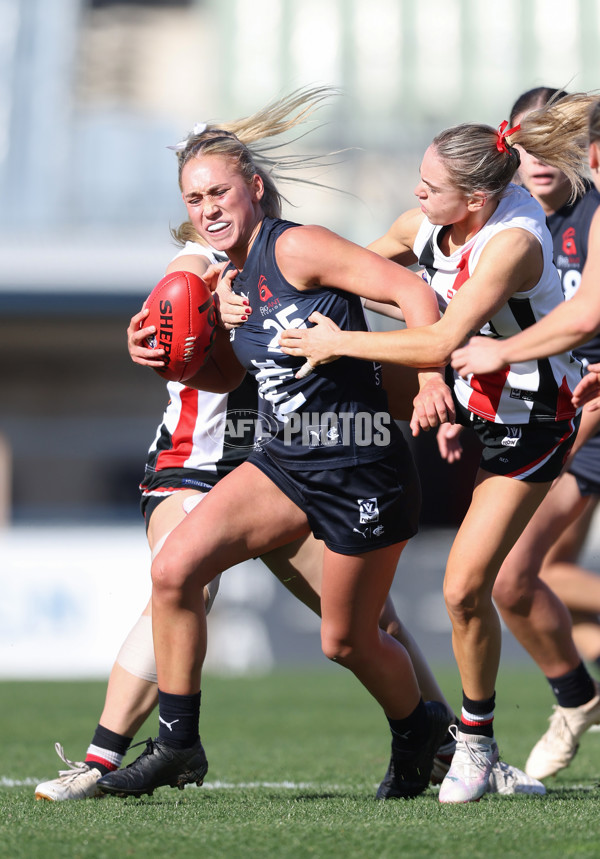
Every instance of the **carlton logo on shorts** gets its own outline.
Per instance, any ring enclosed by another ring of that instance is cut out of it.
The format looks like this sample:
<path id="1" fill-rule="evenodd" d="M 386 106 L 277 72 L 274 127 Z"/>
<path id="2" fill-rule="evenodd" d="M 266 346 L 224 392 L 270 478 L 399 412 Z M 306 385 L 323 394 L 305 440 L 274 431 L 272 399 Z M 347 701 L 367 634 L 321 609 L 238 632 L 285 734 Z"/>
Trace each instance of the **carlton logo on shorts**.
<path id="1" fill-rule="evenodd" d="M 513 426 L 507 428 L 507 433 L 506 437 L 502 439 L 501 444 L 506 447 L 516 447 L 520 440 L 521 440 L 522 434 L 520 427 Z"/>
<path id="2" fill-rule="evenodd" d="M 379 521 L 379 515 L 378 502 L 376 497 L 372 498 L 364 499 L 356 499 L 359 506 L 359 520 L 360 524 L 367 524 L 374 523 Z"/>
<path id="3" fill-rule="evenodd" d="M 338 426 L 325 424 L 308 426 L 305 429 L 308 439 L 308 444 L 311 448 L 316 447 L 342 445 L 344 441 Z"/>

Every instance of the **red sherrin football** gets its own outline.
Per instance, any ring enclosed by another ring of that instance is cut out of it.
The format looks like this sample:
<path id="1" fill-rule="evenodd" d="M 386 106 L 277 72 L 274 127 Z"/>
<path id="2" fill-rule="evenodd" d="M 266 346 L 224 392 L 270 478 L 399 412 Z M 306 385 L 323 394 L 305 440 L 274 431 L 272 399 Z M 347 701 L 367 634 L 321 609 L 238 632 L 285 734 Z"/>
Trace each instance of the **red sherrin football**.
<path id="1" fill-rule="evenodd" d="M 209 355 L 216 331 L 216 315 L 211 290 L 200 277 L 187 271 L 178 271 L 165 276 L 152 291 L 144 305 L 150 312 L 140 327 L 156 326 L 156 334 L 146 339 L 148 348 L 161 348 L 165 350 L 165 367 L 154 369 L 163 379 L 170 381 L 184 382 L 201 369 Z"/>

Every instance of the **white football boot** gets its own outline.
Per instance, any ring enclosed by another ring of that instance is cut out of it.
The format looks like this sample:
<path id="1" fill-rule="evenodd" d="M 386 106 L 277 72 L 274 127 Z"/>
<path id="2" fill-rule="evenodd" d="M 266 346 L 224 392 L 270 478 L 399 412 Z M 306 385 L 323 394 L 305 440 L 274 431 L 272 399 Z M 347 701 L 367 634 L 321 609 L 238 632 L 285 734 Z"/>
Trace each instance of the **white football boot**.
<path id="1" fill-rule="evenodd" d="M 504 795 L 526 794 L 535 795 L 546 795 L 546 789 L 542 782 L 527 775 L 524 771 L 499 759 L 491 768 L 486 793 Z M 443 780 L 450 768 L 457 741 L 453 740 L 439 748 L 434 759 L 430 780 L 433 785 L 440 784 Z"/>
<path id="2" fill-rule="evenodd" d="M 580 738 L 592 725 L 600 723 L 600 693 L 588 702 L 578 707 L 569 708 L 555 705 L 553 715 L 549 718 L 550 726 L 533 748 L 526 763 L 525 768 L 527 774 L 537 779 L 542 779 L 554 775 L 569 765 L 577 752 Z"/>
<path id="3" fill-rule="evenodd" d="M 486 736 L 464 734 L 455 728 L 457 741 L 456 748 L 449 770 L 440 787 L 439 799 L 440 803 L 461 803 L 479 800 L 487 791 L 492 768 L 498 762 L 499 754 L 497 745 L 494 739 Z M 451 725 L 450 731 L 454 732 Z"/>
<path id="4" fill-rule="evenodd" d="M 36 800 L 63 801 L 67 800 L 84 799 L 90 797 L 100 797 L 104 794 L 95 786 L 102 774 L 97 768 L 91 768 L 86 762 L 74 762 L 67 759 L 61 744 L 56 742 L 55 749 L 61 760 L 69 766 L 68 770 L 59 771 L 59 778 L 40 783 L 36 788 L 35 793 Z"/>
<path id="5" fill-rule="evenodd" d="M 498 760 L 492 767 L 490 773 L 486 792 L 491 794 L 510 795 L 520 794 L 537 795 L 546 795 L 546 789 L 542 782 L 529 776 L 523 771 L 500 760 Z"/>

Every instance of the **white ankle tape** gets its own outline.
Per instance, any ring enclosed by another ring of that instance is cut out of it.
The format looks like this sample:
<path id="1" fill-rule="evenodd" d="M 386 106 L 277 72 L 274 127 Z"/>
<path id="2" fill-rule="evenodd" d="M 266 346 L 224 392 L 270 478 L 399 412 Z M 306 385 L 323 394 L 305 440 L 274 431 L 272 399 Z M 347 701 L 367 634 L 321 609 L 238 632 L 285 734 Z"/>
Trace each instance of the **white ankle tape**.
<path id="1" fill-rule="evenodd" d="M 152 620 L 150 616 L 142 615 L 134 625 L 123 643 L 116 660 L 119 665 L 133 675 L 149 682 L 157 683 L 157 679 L 152 632 Z"/>

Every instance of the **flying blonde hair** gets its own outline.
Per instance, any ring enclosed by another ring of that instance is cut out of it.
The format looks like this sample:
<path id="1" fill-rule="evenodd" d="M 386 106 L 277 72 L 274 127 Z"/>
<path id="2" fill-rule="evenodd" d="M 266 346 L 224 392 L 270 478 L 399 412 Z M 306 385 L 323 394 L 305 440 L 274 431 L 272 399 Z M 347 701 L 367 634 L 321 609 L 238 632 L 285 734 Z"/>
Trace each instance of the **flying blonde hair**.
<path id="1" fill-rule="evenodd" d="M 265 142 L 275 137 L 279 137 L 303 124 L 327 100 L 340 93 L 335 88 L 325 86 L 298 89 L 282 99 L 276 100 L 248 117 L 221 123 L 202 123 L 197 132 L 190 133 L 187 138 L 175 147 L 178 159 L 178 179 L 180 188 L 183 169 L 190 159 L 203 155 L 222 155 L 234 161 L 240 173 L 249 184 L 256 173 L 263 180 L 264 194 L 260 204 L 266 217 L 280 218 L 284 199 L 276 184 L 280 180 L 325 188 L 330 187 L 310 179 L 292 175 L 293 171 L 316 165 L 323 166 L 330 164 L 331 160 L 338 152 L 320 156 L 284 154 L 277 151 L 302 138 L 304 134 L 296 136 L 292 141 L 286 140 L 273 143 Z M 189 222 L 184 222 L 180 227 L 171 231 L 179 243 L 198 240 L 190 237 L 198 235 Z"/>
<path id="2" fill-rule="evenodd" d="M 514 145 L 519 145 L 535 158 L 562 171 L 570 182 L 572 199 L 584 191 L 589 137 L 589 122 L 590 108 L 598 101 L 598 96 L 585 93 L 574 93 L 549 102 L 526 114 L 522 119 L 520 125 L 506 132 L 502 126 L 497 130 L 483 124 L 464 124 L 445 130 L 434 138 L 433 145 L 445 164 L 453 184 L 468 196 L 478 192 L 500 197 L 513 178 L 520 164 L 520 156 Z"/>

